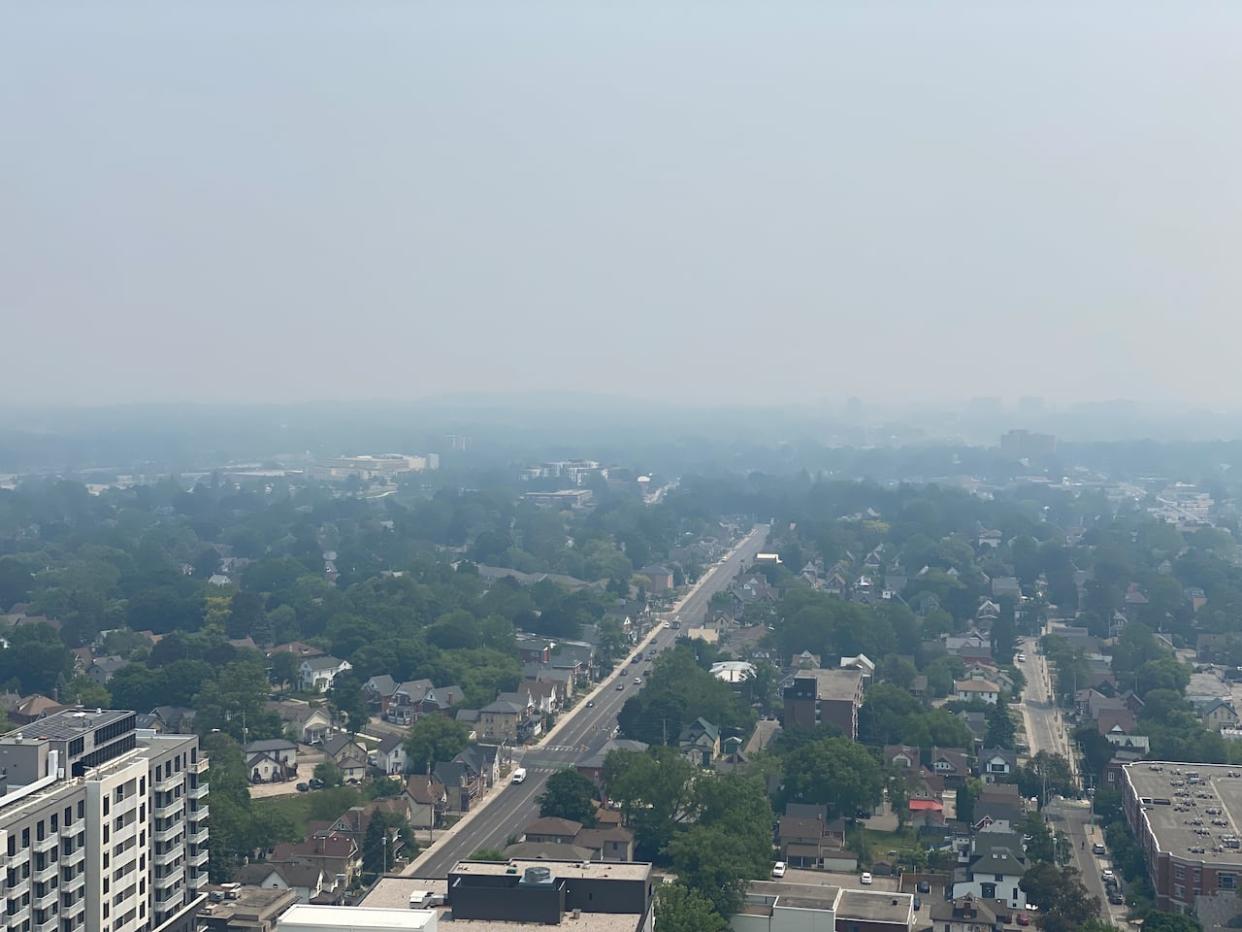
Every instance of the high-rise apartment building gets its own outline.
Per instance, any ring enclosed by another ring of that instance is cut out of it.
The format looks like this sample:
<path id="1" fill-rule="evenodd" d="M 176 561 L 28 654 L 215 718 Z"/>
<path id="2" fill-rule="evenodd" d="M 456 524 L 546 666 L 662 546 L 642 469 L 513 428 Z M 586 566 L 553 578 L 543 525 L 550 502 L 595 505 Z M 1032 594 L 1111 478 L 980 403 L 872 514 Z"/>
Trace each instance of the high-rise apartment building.
<path id="1" fill-rule="evenodd" d="M 136 728 L 133 711 L 68 709 L 0 736 L 0 872 L 6 932 L 192 932 L 207 876 L 207 762 L 195 736 L 163 735 Z"/>

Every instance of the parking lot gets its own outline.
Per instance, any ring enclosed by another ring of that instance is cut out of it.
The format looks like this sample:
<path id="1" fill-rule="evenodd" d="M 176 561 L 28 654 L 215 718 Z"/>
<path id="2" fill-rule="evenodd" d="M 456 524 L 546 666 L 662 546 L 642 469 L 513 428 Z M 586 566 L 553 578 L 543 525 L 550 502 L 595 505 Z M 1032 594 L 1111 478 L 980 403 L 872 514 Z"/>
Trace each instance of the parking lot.
<path id="1" fill-rule="evenodd" d="M 859 875 L 789 868 L 782 881 L 789 883 L 797 883 L 839 887 L 849 889 L 896 892 L 898 888 L 898 878 L 885 876 L 874 876 L 871 886 L 865 886 L 860 882 Z"/>

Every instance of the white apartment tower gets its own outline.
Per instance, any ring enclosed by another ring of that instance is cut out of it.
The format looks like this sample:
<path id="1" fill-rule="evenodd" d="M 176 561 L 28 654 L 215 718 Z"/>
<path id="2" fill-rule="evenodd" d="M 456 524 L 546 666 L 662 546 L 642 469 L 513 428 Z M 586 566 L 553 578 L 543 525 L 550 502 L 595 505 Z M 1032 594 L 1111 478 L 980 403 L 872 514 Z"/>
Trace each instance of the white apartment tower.
<path id="1" fill-rule="evenodd" d="M 0 877 L 3 881 L 4 924 L 10 932 L 192 932 L 203 897 L 199 892 L 207 879 L 207 763 L 195 736 L 161 735 L 136 728 L 134 712 L 112 710 L 62 711 L 0 736 Z"/>

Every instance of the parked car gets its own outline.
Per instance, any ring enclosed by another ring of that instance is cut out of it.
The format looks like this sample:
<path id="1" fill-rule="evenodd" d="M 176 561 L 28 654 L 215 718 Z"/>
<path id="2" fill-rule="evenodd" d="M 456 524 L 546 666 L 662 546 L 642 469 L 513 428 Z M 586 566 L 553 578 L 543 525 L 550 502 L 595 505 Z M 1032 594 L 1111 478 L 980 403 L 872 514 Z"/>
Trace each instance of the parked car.
<path id="1" fill-rule="evenodd" d="M 308 792 L 310 788 L 308 784 L 304 782 L 301 782 L 296 785 L 296 790 L 299 792 Z"/>
<path id="2" fill-rule="evenodd" d="M 921 909 L 922 901 L 919 895 L 915 895 L 913 898 L 913 908 L 916 912 Z"/>
<path id="3" fill-rule="evenodd" d="M 930 883 L 927 881 L 918 881 L 916 885 L 916 892 L 922 894 L 930 894 Z"/>
<path id="4" fill-rule="evenodd" d="M 863 872 L 860 877 L 860 883 L 863 885 L 871 885 L 873 882 L 873 878 L 871 872 Z"/>
<path id="5" fill-rule="evenodd" d="M 1123 896 L 1119 891 L 1115 890 L 1108 894 L 1108 902 L 1113 905 L 1124 905 L 1125 901 Z"/>
<path id="6" fill-rule="evenodd" d="M 1106 884 L 1114 879 L 1115 876 L 1112 870 L 1108 868 L 1101 869 L 1100 875 L 1102 879 Z"/>
<path id="7" fill-rule="evenodd" d="M 1092 848 L 1093 854 L 1098 855 L 1102 855 L 1106 854 L 1106 848 L 1104 844 L 1098 842 L 1093 844 Z"/>
<path id="8" fill-rule="evenodd" d="M 1016 921 L 1019 926 L 1029 926 L 1031 921 L 1028 913 L 1024 911 L 1020 911 L 1016 913 Z"/>
<path id="9" fill-rule="evenodd" d="M 1017 662 L 1025 662 L 1027 658 L 1025 654 L 1020 652 L 1016 656 Z"/>
<path id="10" fill-rule="evenodd" d="M 324 781 L 318 778 L 311 778 L 308 782 L 309 789 L 321 789 L 325 787 Z"/>
<path id="11" fill-rule="evenodd" d="M 785 876 L 786 868 L 786 863 L 782 861 L 778 861 L 774 863 L 771 873 L 772 877 L 777 878 L 781 878 Z"/>

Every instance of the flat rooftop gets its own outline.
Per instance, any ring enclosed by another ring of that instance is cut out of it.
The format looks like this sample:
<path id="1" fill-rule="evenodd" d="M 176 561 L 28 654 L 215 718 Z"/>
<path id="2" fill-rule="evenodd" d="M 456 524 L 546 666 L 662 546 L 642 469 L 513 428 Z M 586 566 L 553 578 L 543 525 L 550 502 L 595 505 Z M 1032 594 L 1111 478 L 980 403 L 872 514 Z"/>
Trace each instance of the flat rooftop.
<path id="1" fill-rule="evenodd" d="M 586 878 L 628 880 L 646 880 L 651 875 L 651 864 L 644 862 L 588 862 L 533 859 L 513 859 L 506 862 L 460 861 L 451 869 L 450 874 L 485 876 L 501 876 L 515 872 L 515 876 L 521 878 L 526 868 L 547 868 L 554 878 Z"/>
<path id="2" fill-rule="evenodd" d="M 837 906 L 837 914 L 838 918 L 908 925 L 913 909 L 913 895 L 895 892 L 881 892 L 844 889 Z"/>
<path id="3" fill-rule="evenodd" d="M 447 895 L 447 880 L 431 880 L 401 875 L 385 875 L 377 881 L 359 904 L 360 906 L 382 908 L 408 908 L 410 894 L 416 891 L 427 891 L 434 894 Z"/>
<path id="4" fill-rule="evenodd" d="M 339 930 L 374 930 L 394 929 L 421 930 L 436 923 L 436 912 L 432 910 L 388 909 L 342 906 L 327 906 L 296 904 L 284 912 L 278 920 L 277 928 L 291 926 L 310 927 Z"/>
<path id="5" fill-rule="evenodd" d="M 854 699 L 860 690 L 863 677 L 862 671 L 843 669 L 818 669 L 803 671 L 795 675 L 795 679 L 813 678 L 816 682 L 816 698 L 820 700 L 835 700 L 850 701 Z"/>
<path id="6" fill-rule="evenodd" d="M 58 712 L 7 732 L 0 739 L 5 743 L 13 743 L 20 734 L 23 741 L 43 739 L 56 740 L 67 740 L 90 732 L 101 727 L 136 715 L 132 711 L 120 710 L 110 710 L 92 711 L 71 709 Z"/>
<path id="7" fill-rule="evenodd" d="M 1140 814 L 1146 821 L 1160 851 L 1185 861 L 1210 863 L 1242 868 L 1242 766 L 1143 761 L 1124 766 L 1127 783 L 1142 803 Z"/>
<path id="8" fill-rule="evenodd" d="M 775 908 L 792 908 L 826 910 L 833 910 L 842 891 L 839 886 L 776 881 L 752 881 L 748 886 L 741 913 L 751 915 L 770 916 Z"/>
<path id="9" fill-rule="evenodd" d="M 644 918 L 635 913 L 626 914 L 582 912 L 576 919 L 570 910 L 563 914 L 559 925 L 552 926 L 541 923 L 528 923 L 487 920 L 454 920 L 450 913 L 441 917 L 439 925 L 441 929 L 456 932 L 534 932 L 551 928 L 571 932 L 636 932 Z"/>

